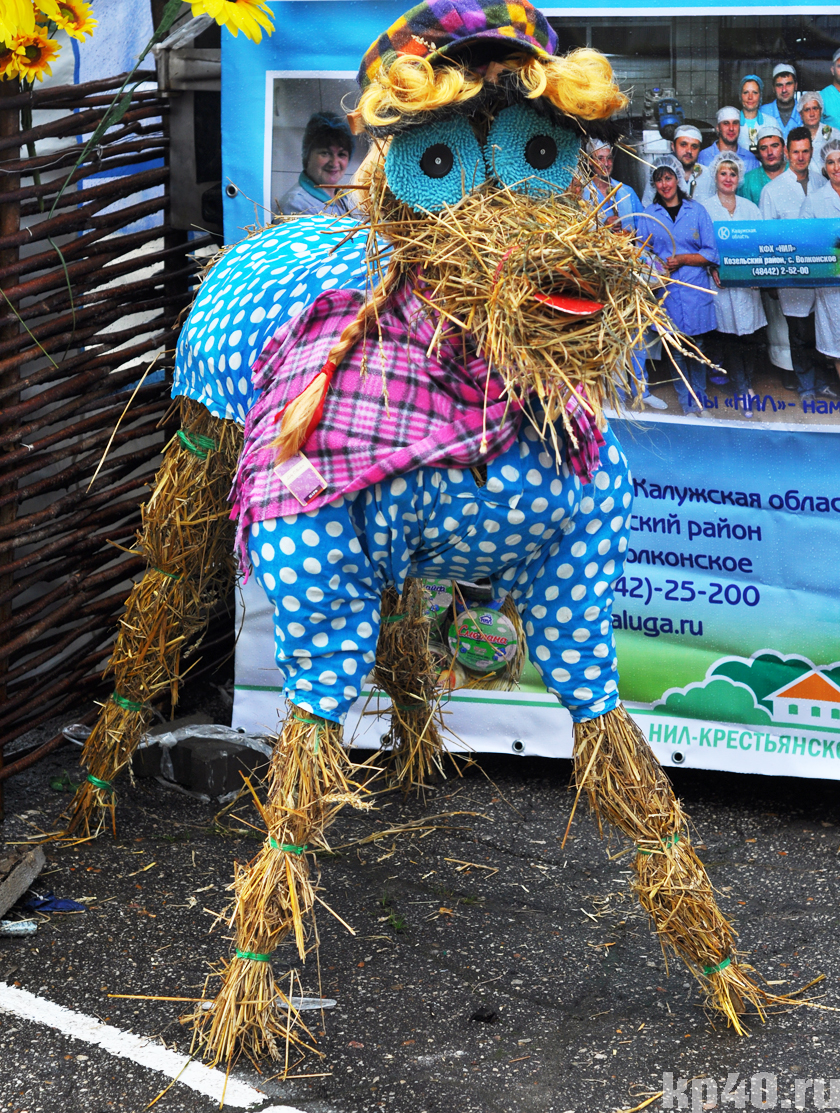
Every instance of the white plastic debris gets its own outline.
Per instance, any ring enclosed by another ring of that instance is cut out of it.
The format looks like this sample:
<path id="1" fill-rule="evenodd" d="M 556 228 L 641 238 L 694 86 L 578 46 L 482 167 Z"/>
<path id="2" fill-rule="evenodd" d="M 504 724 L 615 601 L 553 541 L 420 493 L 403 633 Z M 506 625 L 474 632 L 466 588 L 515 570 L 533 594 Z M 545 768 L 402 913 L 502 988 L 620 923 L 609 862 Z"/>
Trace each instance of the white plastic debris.
<path id="1" fill-rule="evenodd" d="M 83 724 L 69 724 L 62 729 L 62 734 L 64 738 L 80 746 L 82 746 L 91 732 L 91 727 Z"/>
<path id="2" fill-rule="evenodd" d="M 292 996 L 290 999 L 292 1007 L 298 1011 L 313 1011 L 332 1008 L 336 1006 L 337 1002 L 335 999 L 328 999 L 313 997 L 304 997 Z M 201 1004 L 201 1009 L 206 1012 L 211 1010 L 216 1002 L 210 1001 L 206 1001 Z M 278 1001 L 277 1004 L 280 1008 L 284 1007 L 284 1001 Z"/>
<path id="3" fill-rule="evenodd" d="M 188 739 L 219 741 L 244 745 L 257 751 L 267 758 L 271 758 L 273 751 L 271 747 L 262 736 L 240 732 L 229 727 L 217 724 L 195 724 L 182 727 L 175 730 L 152 735 L 146 734 L 138 745 L 138 749 L 159 744 L 163 749 L 170 749 L 181 741 Z"/>
<path id="4" fill-rule="evenodd" d="M 0 920 L 0 936 L 21 936 L 34 935 L 37 931 L 37 922 L 33 920 L 15 921 Z"/>
<path id="5" fill-rule="evenodd" d="M 188 739 L 218 741 L 245 746 L 258 752 L 267 759 L 271 758 L 273 752 L 272 748 L 261 736 L 239 732 L 229 727 L 217 724 L 192 724 L 168 732 L 145 735 L 138 746 L 138 750 L 157 745 L 161 747 L 160 771 L 167 782 L 175 782 L 175 777 L 170 750 L 180 742 Z"/>

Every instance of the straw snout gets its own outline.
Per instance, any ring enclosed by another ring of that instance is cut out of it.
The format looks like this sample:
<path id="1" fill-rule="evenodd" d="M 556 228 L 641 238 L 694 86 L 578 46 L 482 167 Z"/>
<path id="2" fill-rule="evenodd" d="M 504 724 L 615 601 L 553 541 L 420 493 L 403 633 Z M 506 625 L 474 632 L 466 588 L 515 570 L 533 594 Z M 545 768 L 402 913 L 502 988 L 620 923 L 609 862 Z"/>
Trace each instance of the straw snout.
<path id="1" fill-rule="evenodd" d="M 562 309 L 574 316 L 586 316 L 603 309 L 608 293 L 608 284 L 604 274 L 582 274 L 578 261 L 571 256 L 567 244 L 558 244 L 550 234 L 528 235 L 523 228 L 521 235 L 510 237 L 515 242 L 501 241 L 496 252 L 499 259 L 494 275 L 494 285 L 515 283 L 528 302 L 527 312 L 543 319 L 547 327 L 557 327 L 561 322 L 557 310 Z M 580 299 L 580 307 L 569 302 L 565 305 L 550 299 Z M 534 304 L 534 295 L 542 296 Z"/>
<path id="2" fill-rule="evenodd" d="M 602 221 L 596 209 L 571 195 L 529 196 L 483 186 L 457 204 L 422 217 L 390 196 L 385 182 L 377 182 L 373 198 L 373 227 L 394 245 L 389 266 L 402 275 L 418 274 L 417 295 L 431 314 L 439 314 L 441 332 L 453 324 L 464 326 L 476 350 L 504 380 L 506 394 L 513 404 L 538 404 L 549 422 L 540 435 L 559 452 L 552 438 L 552 423 L 561 422 L 573 438 L 575 434 L 565 415 L 568 402 L 583 391 L 599 424 L 604 404 L 617 403 L 616 386 L 633 375 L 631 355 L 649 328 L 672 329 L 647 280 L 650 268 L 637 245 Z"/>

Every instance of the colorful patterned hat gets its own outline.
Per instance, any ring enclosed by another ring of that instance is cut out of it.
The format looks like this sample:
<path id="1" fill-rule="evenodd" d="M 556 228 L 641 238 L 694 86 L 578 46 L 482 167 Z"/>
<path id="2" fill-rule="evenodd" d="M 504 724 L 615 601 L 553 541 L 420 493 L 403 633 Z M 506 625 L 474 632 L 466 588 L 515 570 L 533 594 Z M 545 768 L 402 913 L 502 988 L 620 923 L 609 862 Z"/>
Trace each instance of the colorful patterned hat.
<path id="1" fill-rule="evenodd" d="M 364 56 L 357 79 L 360 89 L 366 89 L 382 66 L 388 67 L 398 55 L 410 55 L 426 58 L 432 62 L 437 58 L 455 54 L 467 45 L 495 47 L 494 54 L 498 56 L 498 44 L 545 60 L 557 50 L 557 37 L 543 14 L 524 0 L 518 3 L 495 0 L 427 0 L 412 8 L 402 16 L 370 46 Z"/>

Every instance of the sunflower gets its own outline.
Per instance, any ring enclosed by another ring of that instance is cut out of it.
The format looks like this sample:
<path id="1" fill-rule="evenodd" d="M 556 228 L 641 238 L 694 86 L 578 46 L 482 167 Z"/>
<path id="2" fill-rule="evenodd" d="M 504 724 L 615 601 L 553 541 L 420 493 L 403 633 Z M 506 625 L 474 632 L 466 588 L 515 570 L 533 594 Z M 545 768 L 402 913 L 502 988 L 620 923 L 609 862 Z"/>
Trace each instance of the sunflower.
<path id="1" fill-rule="evenodd" d="M 0 43 L 0 78 L 5 79 L 13 79 L 18 75 L 17 60 L 13 47 L 4 43 Z"/>
<path id="2" fill-rule="evenodd" d="M 246 37 L 256 42 L 261 42 L 263 27 L 271 34 L 274 29 L 265 0 L 192 0 L 191 4 L 193 16 L 208 14 L 219 24 L 227 27 L 235 37 L 240 29 Z"/>
<path id="3" fill-rule="evenodd" d="M 9 47 L 18 34 L 33 34 L 35 29 L 35 12 L 31 0 L 4 0 L 0 6 L 0 40 Z"/>
<path id="4" fill-rule="evenodd" d="M 58 28 L 63 29 L 71 37 L 84 41 L 86 35 L 90 35 L 98 24 L 97 20 L 93 19 L 91 6 L 83 0 L 35 0 L 38 6 Z"/>
<path id="5" fill-rule="evenodd" d="M 12 47 L 15 57 L 15 69 L 20 76 L 31 81 L 42 80 L 45 74 L 51 75 L 50 63 L 58 56 L 60 48 L 58 41 L 49 39 L 43 31 L 37 28 L 33 35 L 20 35 L 16 37 Z"/>

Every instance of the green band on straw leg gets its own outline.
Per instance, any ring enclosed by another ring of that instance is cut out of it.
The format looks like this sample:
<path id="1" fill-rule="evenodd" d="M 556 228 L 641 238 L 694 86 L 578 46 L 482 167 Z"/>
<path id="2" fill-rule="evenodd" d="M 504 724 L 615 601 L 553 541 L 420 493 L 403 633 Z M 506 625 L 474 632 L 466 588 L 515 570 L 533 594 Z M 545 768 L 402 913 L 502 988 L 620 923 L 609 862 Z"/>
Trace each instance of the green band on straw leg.
<path id="1" fill-rule="evenodd" d="M 662 839 L 662 848 L 669 849 L 676 845 L 680 840 L 680 833 L 675 833 Z M 658 848 L 647 849 L 637 846 L 637 853 L 650 856 L 648 855 L 664 852 Z"/>
<path id="2" fill-rule="evenodd" d="M 153 565 L 149 565 L 149 569 L 175 581 L 181 580 L 184 574 L 171 572 Z"/>
<path id="3" fill-rule="evenodd" d="M 115 691 L 111 694 L 111 698 L 114 703 L 126 710 L 137 712 L 145 711 L 145 705 L 127 698 Z"/>
<path id="4" fill-rule="evenodd" d="M 202 459 L 206 459 L 208 452 L 217 448 L 216 442 L 212 439 L 199 434 L 195 434 L 180 428 L 177 432 L 179 439 L 184 447 L 193 454 Z"/>
<path id="5" fill-rule="evenodd" d="M 715 966 L 703 967 L 703 973 L 706 977 L 723 971 L 727 967 L 729 966 L 732 960 L 731 957 L 727 957 Z"/>
<path id="6" fill-rule="evenodd" d="M 321 735 L 324 724 L 322 720 L 313 718 L 300 716 L 292 712 L 292 718 L 301 723 L 309 725 L 314 725 L 316 728 L 315 738 L 313 746 L 313 753 L 317 754 L 319 752 Z"/>
<path id="7" fill-rule="evenodd" d="M 286 844 L 278 843 L 273 836 L 269 836 L 269 844 L 273 849 L 292 854 L 301 855 L 308 849 L 308 845 Z"/>

